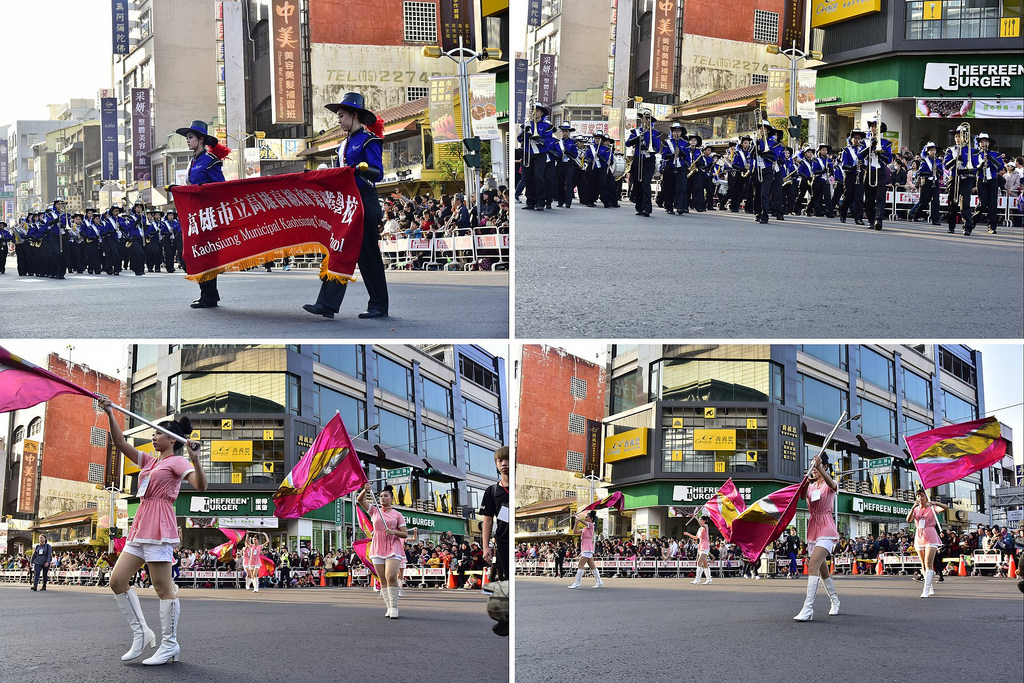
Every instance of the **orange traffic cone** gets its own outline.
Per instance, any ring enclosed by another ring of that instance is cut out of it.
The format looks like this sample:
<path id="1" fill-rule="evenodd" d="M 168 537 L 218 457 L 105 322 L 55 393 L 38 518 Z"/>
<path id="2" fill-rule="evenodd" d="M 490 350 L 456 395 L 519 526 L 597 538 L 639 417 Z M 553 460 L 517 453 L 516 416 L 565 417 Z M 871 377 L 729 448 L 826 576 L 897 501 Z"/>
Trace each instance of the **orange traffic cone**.
<path id="1" fill-rule="evenodd" d="M 852 564 L 852 574 L 855 575 L 859 575 L 860 573 L 858 565 L 860 565 L 855 557 Z"/>
<path id="2" fill-rule="evenodd" d="M 960 557 L 960 562 L 958 571 L 958 575 L 964 577 L 968 575 L 967 573 L 965 560 L 963 554 Z"/>
<path id="3" fill-rule="evenodd" d="M 482 582 L 481 586 L 486 586 L 490 582 L 489 577 L 489 570 L 485 568 L 482 572 Z"/>
<path id="4" fill-rule="evenodd" d="M 326 577 L 326 572 L 325 570 L 321 570 L 320 585 L 320 587 L 326 587 L 326 582 L 325 575 Z"/>
<path id="5" fill-rule="evenodd" d="M 1007 578 L 1016 578 L 1016 572 L 1017 570 L 1014 557 L 1011 554 L 1009 561 L 1007 571 Z"/>
<path id="6" fill-rule="evenodd" d="M 883 575 L 884 573 L 883 561 L 881 555 L 879 555 L 878 560 L 876 564 L 876 575 Z"/>
<path id="7" fill-rule="evenodd" d="M 351 569 L 348 571 L 347 584 L 346 582 L 347 587 L 352 587 L 354 582 L 353 581 L 353 572 Z"/>
<path id="8" fill-rule="evenodd" d="M 834 574 L 835 572 L 835 564 L 834 560 L 831 560 L 829 565 L 830 569 L 830 574 Z"/>
<path id="9" fill-rule="evenodd" d="M 807 558 L 804 558 L 803 563 L 803 575 L 806 575 L 805 576 L 809 575 L 809 570 Z"/>
<path id="10" fill-rule="evenodd" d="M 449 572 L 448 576 L 447 589 L 457 589 L 456 581 L 454 573 Z"/>

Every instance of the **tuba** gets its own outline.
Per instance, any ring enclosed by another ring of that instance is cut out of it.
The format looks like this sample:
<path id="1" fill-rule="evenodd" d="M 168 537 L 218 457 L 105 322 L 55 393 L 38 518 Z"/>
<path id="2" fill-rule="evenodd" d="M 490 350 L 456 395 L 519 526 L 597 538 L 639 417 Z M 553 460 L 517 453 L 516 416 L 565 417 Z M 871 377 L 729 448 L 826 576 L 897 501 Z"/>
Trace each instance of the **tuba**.
<path id="1" fill-rule="evenodd" d="M 874 120 L 877 122 L 878 135 L 869 135 L 869 140 L 868 142 L 869 148 L 867 172 L 867 185 L 873 188 L 878 187 L 878 168 L 875 168 L 876 158 L 880 145 L 879 139 L 881 136 L 881 128 L 880 109 L 876 109 Z"/>

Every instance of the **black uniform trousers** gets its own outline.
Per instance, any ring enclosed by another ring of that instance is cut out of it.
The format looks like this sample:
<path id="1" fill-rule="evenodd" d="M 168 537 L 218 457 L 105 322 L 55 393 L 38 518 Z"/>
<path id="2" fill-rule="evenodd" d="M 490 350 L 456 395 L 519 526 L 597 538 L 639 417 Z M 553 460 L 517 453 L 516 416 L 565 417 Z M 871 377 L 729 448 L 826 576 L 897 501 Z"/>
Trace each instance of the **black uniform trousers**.
<path id="1" fill-rule="evenodd" d="M 548 162 L 547 154 L 542 152 L 531 156 L 531 162 L 529 167 L 524 167 L 523 171 L 525 182 L 526 204 L 527 208 L 543 209 L 546 203 L 545 186 L 545 180 Z"/>
<path id="2" fill-rule="evenodd" d="M 677 168 L 673 167 L 674 185 L 674 193 L 673 202 L 674 208 L 677 213 L 689 213 L 689 178 L 687 177 L 689 166 L 681 166 Z"/>
<path id="3" fill-rule="evenodd" d="M 740 170 L 728 173 L 728 187 L 729 207 L 730 211 L 738 213 L 742 202 L 746 193 L 746 188 L 749 179 L 742 177 Z"/>
<path id="4" fill-rule="evenodd" d="M 760 182 L 758 182 L 757 173 L 756 169 L 753 176 L 754 194 L 754 202 L 756 209 L 758 220 L 763 223 L 767 223 L 772 200 L 772 190 L 776 174 L 772 167 L 769 165 L 760 171 Z"/>
<path id="5" fill-rule="evenodd" d="M 137 275 L 143 275 L 145 272 L 145 260 L 146 256 L 145 251 L 144 238 L 134 238 L 129 241 L 128 249 L 129 265 L 131 270 Z"/>
<path id="6" fill-rule="evenodd" d="M 927 208 L 931 224 L 936 225 L 941 225 L 940 213 L 939 194 L 934 178 L 926 178 L 921 189 L 919 201 L 912 209 L 908 218 L 912 221 L 916 220 L 917 216 Z"/>
<path id="7" fill-rule="evenodd" d="M 4 274 L 6 271 L 6 262 L 8 255 L 8 242 L 5 240 L 0 240 L 0 274 Z"/>
<path id="8" fill-rule="evenodd" d="M 82 245 L 82 251 L 84 264 L 90 274 L 99 274 L 102 269 L 100 254 L 100 243 L 98 239 L 87 239 Z"/>
<path id="9" fill-rule="evenodd" d="M 162 235 L 160 242 L 162 253 L 163 263 L 168 273 L 173 273 L 175 269 L 174 264 L 176 253 L 174 240 L 172 234 Z"/>
<path id="10" fill-rule="evenodd" d="M 863 187 L 861 183 L 862 178 L 854 171 L 848 171 L 846 177 L 845 188 L 843 198 L 843 204 L 840 213 L 840 218 L 845 221 L 848 214 L 852 216 L 855 220 L 860 221 L 863 213 Z"/>
<path id="11" fill-rule="evenodd" d="M 770 204 L 770 208 L 772 212 L 778 220 L 783 220 L 784 209 L 782 191 L 782 180 L 785 175 L 781 172 L 775 172 L 771 185 Z"/>
<path id="12" fill-rule="evenodd" d="M 596 201 L 600 200 L 605 208 L 611 208 L 615 203 L 615 199 L 612 195 L 612 183 L 613 179 L 606 166 L 602 164 L 602 168 L 592 167 L 588 173 L 590 181 L 589 186 L 591 205 L 596 205 Z"/>
<path id="13" fill-rule="evenodd" d="M 23 241 L 22 241 L 15 244 L 15 253 L 17 261 L 18 276 L 24 276 L 28 274 L 28 245 Z"/>
<path id="14" fill-rule="evenodd" d="M 655 155 L 642 153 L 635 157 L 631 167 L 631 174 L 636 173 L 634 181 L 636 185 L 636 195 L 634 199 L 634 204 L 637 212 L 650 214 L 652 210 L 651 187 L 657 161 Z"/>
<path id="15" fill-rule="evenodd" d="M 998 187 L 997 180 L 979 180 L 977 186 L 977 192 L 979 199 L 978 213 L 985 212 L 988 224 L 991 231 L 995 231 L 998 225 L 999 212 L 998 207 Z"/>
<path id="16" fill-rule="evenodd" d="M 155 233 L 145 239 L 145 246 L 144 246 L 146 266 L 149 272 L 160 272 L 162 249 L 159 237 Z"/>
<path id="17" fill-rule="evenodd" d="M 670 162 L 663 168 L 659 194 L 659 206 L 663 207 L 668 213 L 673 213 L 675 205 L 675 197 L 676 179 L 675 168 Z"/>
<path id="18" fill-rule="evenodd" d="M 387 314 L 389 310 L 389 300 L 384 265 L 378 242 L 379 237 L 378 226 L 382 216 L 375 188 L 368 186 L 359 188 L 364 211 L 363 224 L 363 237 L 358 263 L 360 274 L 369 296 L 367 311 Z M 348 284 L 324 279 L 316 303 L 336 313 L 338 312 L 347 289 Z M 532 162 L 537 164 L 538 158 Z"/>
<path id="19" fill-rule="evenodd" d="M 886 205 L 886 193 L 888 181 L 888 169 L 885 165 L 881 165 L 876 169 L 869 169 L 869 177 L 874 178 L 877 170 L 877 180 L 873 186 L 865 183 L 864 192 L 865 209 L 868 217 L 868 223 L 873 227 L 880 228 L 885 215 Z"/>
<path id="20" fill-rule="evenodd" d="M 707 177 L 703 170 L 698 169 L 688 176 L 687 182 L 688 186 L 690 207 L 697 212 L 704 212 L 706 209 L 706 193 L 705 184 Z"/>
<path id="21" fill-rule="evenodd" d="M 949 189 L 947 222 L 948 232 L 953 233 L 956 223 L 956 216 L 958 212 L 963 216 L 964 226 L 964 234 L 969 235 L 975 227 L 971 203 L 972 191 L 976 183 L 974 174 L 966 173 L 961 175 L 956 179 L 952 180 Z M 952 195 L 953 183 L 958 183 L 958 191 L 957 196 Z"/>
<path id="22" fill-rule="evenodd" d="M 554 182 L 555 194 L 554 200 L 560 205 L 567 207 L 571 206 L 574 193 L 574 184 L 576 165 L 572 159 L 566 162 L 558 161 L 555 164 L 555 180 Z"/>
<path id="23" fill-rule="evenodd" d="M 811 202 L 809 208 L 809 213 L 813 212 L 814 215 L 819 217 L 827 215 L 832 216 L 833 212 L 829 199 L 830 198 L 829 185 L 827 178 L 823 175 L 815 175 L 812 184 L 812 189 Z"/>

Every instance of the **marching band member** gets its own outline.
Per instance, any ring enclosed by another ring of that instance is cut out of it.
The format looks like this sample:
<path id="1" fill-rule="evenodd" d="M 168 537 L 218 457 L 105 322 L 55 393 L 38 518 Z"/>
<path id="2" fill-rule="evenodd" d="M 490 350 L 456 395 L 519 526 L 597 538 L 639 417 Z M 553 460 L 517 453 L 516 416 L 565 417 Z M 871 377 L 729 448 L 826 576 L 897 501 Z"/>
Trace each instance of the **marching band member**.
<path id="1" fill-rule="evenodd" d="M 947 200 L 948 210 L 947 219 L 948 233 L 953 234 L 958 211 L 962 216 L 964 223 L 964 236 L 970 236 L 975 226 L 971 201 L 972 192 L 976 182 L 979 164 L 981 160 L 979 150 L 971 145 L 960 127 L 954 133 L 955 144 L 947 149 L 943 161 L 943 166 L 953 174 L 947 189 L 949 194 Z"/>
<path id="2" fill-rule="evenodd" d="M 529 145 L 532 152 L 530 166 L 523 169 L 527 201 L 524 208 L 528 210 L 544 211 L 546 200 L 545 179 L 547 174 L 548 154 L 553 142 L 552 127 L 548 119 L 551 110 L 545 105 L 536 103 L 533 112 L 533 121 L 524 124 L 518 135 L 519 142 L 523 145 Z"/>
<path id="3" fill-rule="evenodd" d="M 670 137 L 664 140 L 662 144 L 661 153 L 664 166 L 662 174 L 662 185 L 661 189 L 663 205 L 667 214 L 679 214 L 688 213 L 688 202 L 686 194 L 686 172 L 688 164 L 684 166 L 683 158 L 686 154 L 687 142 L 683 139 L 686 134 L 686 129 L 678 122 L 674 122 L 670 128 Z"/>
<path id="4" fill-rule="evenodd" d="M 806 196 L 811 194 L 814 176 L 814 153 L 812 148 L 808 147 L 801 151 L 801 157 L 795 166 L 800 183 L 790 181 L 789 191 L 792 195 L 790 203 L 794 215 L 801 215 Z M 812 215 L 813 199 L 807 202 L 806 215 Z M 794 184 L 798 188 L 793 191 Z"/>
<path id="5" fill-rule="evenodd" d="M 763 135 L 759 138 L 755 146 L 755 170 L 752 175 L 756 180 L 760 175 L 760 181 L 755 183 L 754 190 L 754 201 L 756 208 L 758 222 L 764 224 L 768 223 L 768 214 L 774 198 L 773 188 L 777 186 L 775 182 L 778 169 L 777 161 L 783 158 L 783 148 L 777 140 L 778 132 L 767 119 L 758 124 L 763 131 Z"/>
<path id="6" fill-rule="evenodd" d="M 978 181 L 977 188 L 979 200 L 979 213 L 985 212 L 989 225 L 989 234 L 996 234 L 999 215 L 998 206 L 998 174 L 1005 166 L 999 154 L 989 149 L 994 143 L 987 133 L 980 133 L 976 139 L 979 156 Z"/>
<path id="7" fill-rule="evenodd" d="M 571 138 L 571 133 L 575 130 L 568 122 L 564 122 L 559 126 L 560 136 L 555 142 L 554 165 L 555 172 L 554 185 L 554 196 L 558 207 L 571 208 L 574 192 L 574 179 L 578 152 L 575 141 Z"/>
<path id="8" fill-rule="evenodd" d="M 177 213 L 173 210 L 169 210 L 166 215 L 166 219 L 171 227 L 174 260 L 182 270 L 185 268 L 182 252 L 183 243 L 182 238 L 180 222 L 177 217 Z"/>
<path id="9" fill-rule="evenodd" d="M 844 176 L 844 185 L 845 189 L 840 217 L 840 222 L 845 223 L 849 212 L 857 225 L 864 225 L 862 220 L 863 208 L 863 161 L 867 151 L 864 141 L 865 133 L 859 129 L 853 129 L 847 140 L 847 144 L 841 155 L 841 165 Z"/>
<path id="10" fill-rule="evenodd" d="M 702 192 L 702 211 L 713 210 L 713 199 L 715 187 L 713 183 L 715 160 L 711 146 L 706 146 L 701 149 L 700 169 L 694 176 L 702 176 L 701 180 Z"/>
<path id="11" fill-rule="evenodd" d="M 0 274 L 5 274 L 6 270 L 6 263 L 8 255 L 9 243 L 14 241 L 14 234 L 8 229 L 8 225 L 6 221 L 0 220 Z"/>
<path id="12" fill-rule="evenodd" d="M 921 598 L 931 597 L 934 593 L 933 583 L 935 574 L 934 567 L 934 561 L 937 550 L 943 545 L 936 529 L 938 522 L 935 509 L 948 510 L 948 506 L 937 501 L 929 501 L 926 490 L 919 486 L 916 492 L 916 502 L 906 516 L 906 522 L 916 522 L 916 527 L 914 547 L 921 561 L 924 584 Z"/>
<path id="13" fill-rule="evenodd" d="M 607 157 L 607 165 L 608 173 L 606 178 L 607 196 L 611 208 L 620 208 L 619 198 L 622 196 L 622 184 L 625 178 L 625 174 L 616 180 L 614 168 L 616 157 L 615 158 L 616 140 L 610 136 L 606 136 L 602 143 L 602 149 Z"/>
<path id="14" fill-rule="evenodd" d="M 892 143 L 888 140 L 883 138 L 879 135 L 887 131 L 886 124 L 877 119 L 873 119 L 868 122 L 869 132 L 869 140 L 866 147 L 866 178 L 864 184 L 864 195 L 865 207 L 870 226 L 877 231 L 882 230 L 882 223 L 886 206 L 886 189 L 889 181 L 888 164 L 892 162 Z"/>
<path id="15" fill-rule="evenodd" d="M 581 533 L 581 542 L 577 573 L 574 582 L 567 588 L 578 589 L 586 567 L 590 568 L 596 581 L 593 588 L 600 588 L 604 585 L 593 557 L 595 550 L 595 530 L 596 514 L 594 510 L 580 512 L 575 516 L 576 520 L 574 525 L 575 529 L 579 529 Z"/>
<path id="16" fill-rule="evenodd" d="M 830 616 L 839 614 L 840 603 L 828 566 L 827 559 L 838 541 L 839 537 L 833 512 L 836 499 L 837 485 L 828 472 L 828 456 L 823 453 L 812 460 L 809 476 L 810 481 L 804 495 L 807 501 L 809 517 L 807 526 L 808 576 L 808 583 L 805 601 L 801 612 L 793 618 L 797 621 L 812 621 L 814 600 L 819 583 L 823 581 L 831 603 Z"/>
<path id="17" fill-rule="evenodd" d="M 661 147 L 661 134 L 652 126 L 657 120 L 647 109 L 640 109 L 641 122 L 638 127 L 631 130 L 625 145 L 634 148 L 633 162 L 630 170 L 630 174 L 635 194 L 633 198 L 637 215 L 649 217 L 652 211 L 651 190 L 651 184 L 656 168 L 657 154 Z"/>
<path id="18" fill-rule="evenodd" d="M 595 132 L 592 143 L 587 147 L 586 156 L 589 166 L 588 176 L 589 180 L 588 198 L 589 202 L 587 206 L 594 207 L 599 198 L 605 208 L 612 208 L 614 203 L 611 196 L 612 180 L 610 166 L 612 159 L 612 155 L 607 136 L 600 132 Z"/>
<path id="19" fill-rule="evenodd" d="M 128 222 L 127 228 L 126 245 L 129 251 L 130 267 L 137 277 L 145 274 L 145 231 L 146 227 L 144 211 L 145 205 L 139 200 L 133 206 L 133 213 Z"/>
<path id="20" fill-rule="evenodd" d="M 729 182 L 730 211 L 738 214 L 741 203 L 746 200 L 745 213 L 753 213 L 753 203 L 750 197 L 751 189 L 750 178 L 753 161 L 751 146 L 752 138 L 746 134 L 740 138 L 740 142 L 732 159 Z"/>
<path id="21" fill-rule="evenodd" d="M 821 142 L 818 146 L 817 155 L 814 159 L 812 171 L 813 179 L 811 204 L 808 210 L 809 214 L 812 208 L 816 217 L 826 216 L 834 219 L 834 209 L 831 203 L 831 194 L 828 180 L 831 162 L 829 158 L 832 148 L 827 144 Z"/>
<path id="22" fill-rule="evenodd" d="M 688 135 L 688 146 L 686 150 L 689 158 L 687 165 L 687 180 L 688 206 L 693 208 L 695 212 L 705 211 L 704 202 L 704 193 L 702 173 L 704 164 L 703 157 L 703 141 L 700 135 L 694 133 Z"/>
<path id="23" fill-rule="evenodd" d="M 375 185 L 383 178 L 383 160 L 382 122 L 375 113 L 366 108 L 363 94 L 347 92 L 340 103 L 329 104 L 324 106 L 337 115 L 340 129 L 348 134 L 338 147 L 340 166 L 356 168 L 355 180 L 362 202 L 363 214 L 362 239 L 358 265 L 369 299 L 366 310 L 358 314 L 358 318 L 380 318 L 389 316 L 389 299 L 384 264 L 378 241 L 378 227 L 382 214 Z M 303 304 L 303 310 L 332 319 L 339 310 L 347 289 L 347 284 L 323 277 L 316 304 Z"/>
<path id="24" fill-rule="evenodd" d="M 937 157 L 937 145 L 933 142 L 928 142 L 921 154 L 922 159 L 915 179 L 918 184 L 920 195 L 918 202 L 912 207 L 908 215 L 908 221 L 917 222 L 918 216 L 924 208 L 928 208 L 929 218 L 932 225 L 940 225 L 939 188 L 939 181 L 942 173 L 940 163 Z"/>
<path id="25" fill-rule="evenodd" d="M 155 215 L 155 211 L 152 207 L 146 212 L 145 225 L 145 243 L 144 247 L 147 272 L 160 272 L 161 264 L 162 251 L 159 228 Z"/>
<path id="26" fill-rule="evenodd" d="M 84 220 L 79 221 L 78 230 L 80 236 L 82 240 L 81 251 L 82 264 L 87 270 L 89 274 L 101 274 L 99 233 L 90 217 L 88 221 L 79 213 L 78 217 Z M 87 213 L 91 214 L 93 209 L 89 209 Z"/>
<path id="27" fill-rule="evenodd" d="M 834 181 L 834 185 L 829 202 L 831 217 L 834 217 L 835 209 L 841 205 L 844 192 L 845 174 L 842 166 L 837 156 L 830 159 L 829 166 L 831 175 Z"/>

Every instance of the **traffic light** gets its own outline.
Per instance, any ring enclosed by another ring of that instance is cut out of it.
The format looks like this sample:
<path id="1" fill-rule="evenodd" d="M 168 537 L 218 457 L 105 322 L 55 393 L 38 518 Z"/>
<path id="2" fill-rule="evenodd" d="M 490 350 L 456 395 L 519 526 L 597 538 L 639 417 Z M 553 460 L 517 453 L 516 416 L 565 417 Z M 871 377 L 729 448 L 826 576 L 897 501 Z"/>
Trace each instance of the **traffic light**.
<path id="1" fill-rule="evenodd" d="M 797 116 L 788 116 L 789 126 L 788 130 L 791 141 L 795 141 L 800 138 L 803 122 L 803 118 L 797 115 Z"/>
<path id="2" fill-rule="evenodd" d="M 463 156 L 466 166 L 473 168 L 481 168 L 482 164 L 482 140 L 478 137 L 471 137 L 469 138 L 464 138 L 463 142 L 466 152 Z"/>

